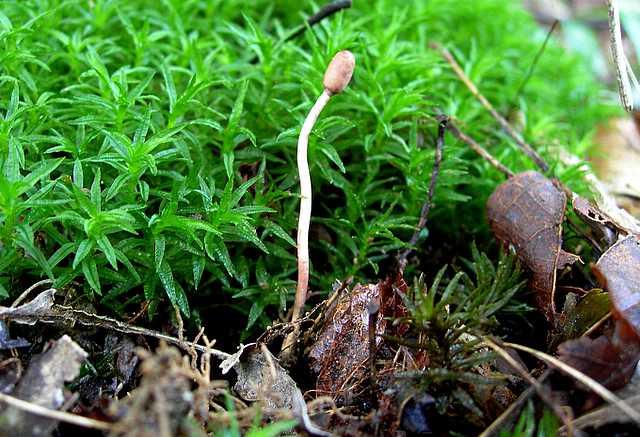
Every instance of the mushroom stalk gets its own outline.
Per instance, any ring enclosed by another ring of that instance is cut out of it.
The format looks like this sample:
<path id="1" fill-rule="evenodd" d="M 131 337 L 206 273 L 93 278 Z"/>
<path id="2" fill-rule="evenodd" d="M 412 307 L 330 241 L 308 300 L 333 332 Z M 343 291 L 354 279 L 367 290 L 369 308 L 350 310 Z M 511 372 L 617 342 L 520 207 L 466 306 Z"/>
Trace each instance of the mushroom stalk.
<path id="1" fill-rule="evenodd" d="M 308 239 L 312 205 L 312 189 L 307 154 L 309 135 L 321 112 L 332 96 L 341 92 L 348 84 L 352 76 L 355 65 L 354 55 L 348 51 L 340 51 L 334 57 L 327 68 L 323 81 L 324 89 L 306 117 L 299 135 L 297 150 L 297 161 L 300 183 L 300 191 L 301 197 L 297 236 L 298 277 L 294 304 L 292 310 L 292 322 L 298 320 L 302 315 L 306 301 L 309 278 L 309 254 Z M 298 338 L 299 330 L 298 326 L 294 326 L 294 329 L 283 342 L 282 350 L 285 357 L 290 357 L 292 353 L 292 347 Z"/>
<path id="2" fill-rule="evenodd" d="M 297 235 L 297 257 L 298 277 L 295 298 L 292 313 L 292 321 L 299 319 L 302 314 L 306 298 L 309 276 L 309 254 L 308 239 L 312 205 L 312 188 L 307 155 L 308 141 L 311 131 L 321 112 L 329 101 L 331 94 L 325 89 L 319 97 L 307 116 L 302 127 L 298 141 L 297 150 L 297 161 L 300 183 L 300 192 L 301 196 Z"/>

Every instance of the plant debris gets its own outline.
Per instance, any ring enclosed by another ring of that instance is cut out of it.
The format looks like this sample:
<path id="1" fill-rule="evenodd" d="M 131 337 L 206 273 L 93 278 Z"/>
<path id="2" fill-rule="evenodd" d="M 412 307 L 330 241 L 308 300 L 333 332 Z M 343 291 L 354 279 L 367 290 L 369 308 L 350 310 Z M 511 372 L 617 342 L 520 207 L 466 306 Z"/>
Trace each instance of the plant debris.
<path id="1" fill-rule="evenodd" d="M 614 315 L 634 333 L 636 337 L 640 336 L 640 240 L 635 236 L 631 235 L 619 241 L 603 254 L 596 264 L 594 270 L 602 285 L 608 291 L 614 311 Z"/>
<path id="2" fill-rule="evenodd" d="M 388 282 L 381 282 L 377 284 L 355 285 L 352 290 L 343 292 L 333 300 L 324 313 L 320 332 L 311 347 L 308 355 L 311 361 L 310 367 L 317 375 L 316 389 L 321 396 L 328 395 L 335 399 L 343 399 L 348 393 L 364 389 L 356 386 L 361 384 L 368 368 L 369 350 L 369 306 L 373 303 L 379 305 L 384 294 L 382 289 L 391 287 Z M 375 322 L 375 346 L 381 344 L 381 336 L 385 333 L 386 321 L 382 311 L 378 311 Z"/>
<path id="3" fill-rule="evenodd" d="M 487 216 L 495 237 L 506 246 L 512 245 L 522 263 L 531 273 L 530 285 L 536 293 L 535 299 L 537 305 L 543 312 L 549 321 L 555 321 L 557 312 L 554 299 L 555 295 L 557 270 L 572 264 L 580 258 L 562 250 L 562 224 L 565 218 L 566 196 L 554 183 L 539 173 L 531 171 L 515 175 L 497 187 L 487 202 Z"/>
<path id="4" fill-rule="evenodd" d="M 63 406 L 66 400 L 64 384 L 79 376 L 80 366 L 88 355 L 84 350 L 67 335 L 63 335 L 60 339 L 50 344 L 46 351 L 32 359 L 25 373 L 21 378 L 12 394 L 13 396 L 41 407 L 56 410 Z M 18 409 L 12 406 L 0 406 L 0 434 L 10 435 L 39 436 L 48 436 L 57 425 L 56 421 Z"/>

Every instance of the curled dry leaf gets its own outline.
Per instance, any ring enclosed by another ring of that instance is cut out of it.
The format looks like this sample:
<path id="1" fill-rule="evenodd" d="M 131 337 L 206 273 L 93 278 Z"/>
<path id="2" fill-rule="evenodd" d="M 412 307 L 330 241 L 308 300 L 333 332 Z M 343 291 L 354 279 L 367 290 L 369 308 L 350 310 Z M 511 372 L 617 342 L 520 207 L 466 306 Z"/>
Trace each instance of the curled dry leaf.
<path id="1" fill-rule="evenodd" d="M 497 187 L 487 202 L 487 212 L 489 223 L 496 238 L 504 245 L 512 245 L 522 263 L 531 273 L 530 287 L 536 292 L 536 304 L 542 310 L 549 321 L 555 321 L 556 310 L 554 300 L 557 270 L 575 262 L 579 257 L 562 250 L 562 223 L 565 217 L 566 195 L 551 181 L 538 172 L 529 171 L 515 175 Z"/>
<path id="2" fill-rule="evenodd" d="M 56 341 L 43 353 L 33 358 L 24 375 L 20 380 L 12 396 L 46 408 L 55 410 L 60 408 L 65 401 L 64 390 L 64 384 L 72 380 L 78 376 L 82 362 L 86 359 L 87 353 L 68 336 L 64 335 Z M 48 436 L 57 425 L 57 421 L 8 406 L 2 411 L 0 422 L 0 435 L 43 436 Z"/>
<path id="3" fill-rule="evenodd" d="M 619 241 L 606 251 L 597 262 L 594 271 L 602 286 L 608 291 L 614 314 L 621 323 L 619 333 L 624 337 L 628 336 L 640 338 L 640 240 L 635 236 L 631 235 Z"/>

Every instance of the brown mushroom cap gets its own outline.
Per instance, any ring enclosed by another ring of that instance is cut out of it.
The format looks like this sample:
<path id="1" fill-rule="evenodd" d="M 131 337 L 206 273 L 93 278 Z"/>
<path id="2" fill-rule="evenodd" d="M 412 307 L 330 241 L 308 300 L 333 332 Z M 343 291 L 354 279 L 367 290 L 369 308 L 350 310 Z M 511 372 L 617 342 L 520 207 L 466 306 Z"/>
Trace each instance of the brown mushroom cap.
<path id="1" fill-rule="evenodd" d="M 344 90 L 350 81 L 355 67 L 355 57 L 349 50 L 344 50 L 337 53 L 330 62 L 326 70 L 323 81 L 324 88 L 332 95 L 337 94 Z"/>

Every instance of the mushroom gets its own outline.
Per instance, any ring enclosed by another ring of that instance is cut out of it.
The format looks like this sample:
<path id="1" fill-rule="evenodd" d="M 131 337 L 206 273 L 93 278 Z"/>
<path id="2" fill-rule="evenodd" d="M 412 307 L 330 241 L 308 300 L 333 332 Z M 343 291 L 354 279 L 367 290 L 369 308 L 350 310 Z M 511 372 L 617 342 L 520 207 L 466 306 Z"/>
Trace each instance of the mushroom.
<path id="1" fill-rule="evenodd" d="M 306 300 L 309 276 L 309 256 L 308 239 L 312 205 L 312 190 L 311 181 L 307 158 L 308 140 L 312 129 L 321 112 L 332 96 L 339 93 L 345 89 L 351 79 L 355 65 L 354 55 L 350 51 L 344 50 L 337 52 L 326 69 L 323 81 L 324 90 L 309 112 L 304 122 L 299 136 L 297 148 L 297 163 L 299 175 L 301 197 L 297 236 L 297 257 L 298 277 L 294 304 L 292 310 L 292 322 L 298 320 L 302 315 Z M 281 350 L 289 355 L 299 333 L 297 325 L 285 340 Z"/>

